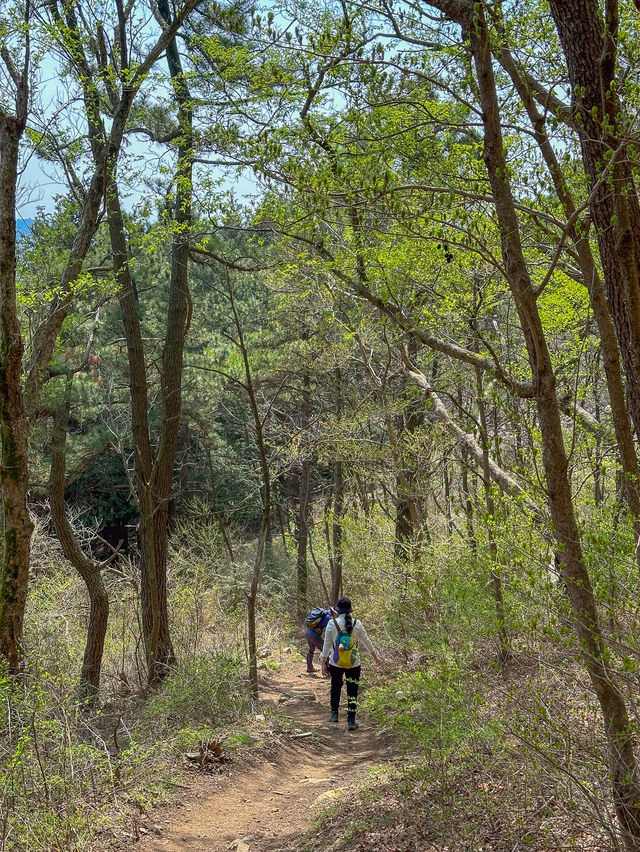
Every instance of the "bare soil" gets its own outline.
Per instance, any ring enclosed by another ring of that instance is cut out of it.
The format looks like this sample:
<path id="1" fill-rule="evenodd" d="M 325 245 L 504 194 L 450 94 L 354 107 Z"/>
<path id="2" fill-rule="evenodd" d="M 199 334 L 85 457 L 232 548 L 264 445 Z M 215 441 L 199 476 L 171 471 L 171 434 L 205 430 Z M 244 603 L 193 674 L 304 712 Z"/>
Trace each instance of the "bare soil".
<path id="1" fill-rule="evenodd" d="M 346 712 L 341 711 L 339 724 L 329 722 L 329 681 L 304 673 L 302 664 L 289 663 L 282 671 L 270 674 L 260 698 L 276 707 L 291 721 L 291 731 L 277 738 L 279 743 L 255 760 L 246 762 L 240 754 L 225 774 L 204 777 L 185 771 L 183 778 L 184 794 L 165 816 L 164 825 L 153 825 L 153 831 L 140 836 L 138 848 L 143 852 L 211 852 L 302 852 L 302 837 L 322 809 L 340 801 L 351 786 L 357 786 L 372 768 L 393 759 L 394 747 L 388 733 L 376 729 L 362 712 L 358 714 L 359 729 L 354 732 L 347 731 Z M 346 693 L 341 699 L 346 707 Z"/>

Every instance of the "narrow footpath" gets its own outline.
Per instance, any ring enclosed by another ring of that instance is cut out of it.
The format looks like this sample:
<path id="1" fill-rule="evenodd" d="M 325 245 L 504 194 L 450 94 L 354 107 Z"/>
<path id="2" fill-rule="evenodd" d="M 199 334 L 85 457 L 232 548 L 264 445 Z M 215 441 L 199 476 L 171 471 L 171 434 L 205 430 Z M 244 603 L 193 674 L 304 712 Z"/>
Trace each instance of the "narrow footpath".
<path id="1" fill-rule="evenodd" d="M 393 746 L 386 732 L 378 731 L 362 713 L 358 714 L 359 730 L 347 732 L 346 713 L 342 711 L 339 724 L 329 722 L 329 681 L 301 673 L 305 663 L 301 663 L 270 674 L 261 694 L 262 703 L 269 702 L 293 722 L 293 730 L 263 759 L 244 766 L 240 754 L 227 774 L 196 780 L 187 772 L 181 781 L 187 789 L 183 800 L 156 835 L 145 837 L 137 847 L 142 852 L 300 852 L 303 847 L 301 838 L 323 808 L 338 801 L 374 767 L 393 759 Z"/>

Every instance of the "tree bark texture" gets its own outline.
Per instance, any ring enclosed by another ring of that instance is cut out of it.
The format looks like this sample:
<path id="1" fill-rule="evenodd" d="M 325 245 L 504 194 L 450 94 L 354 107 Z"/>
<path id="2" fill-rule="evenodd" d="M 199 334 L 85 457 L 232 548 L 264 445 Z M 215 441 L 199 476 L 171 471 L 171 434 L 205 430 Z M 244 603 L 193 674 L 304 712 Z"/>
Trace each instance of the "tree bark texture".
<path id="1" fill-rule="evenodd" d="M 10 671 L 17 673 L 20 667 L 24 613 L 28 587 L 30 545 L 33 526 L 27 506 L 28 472 L 27 439 L 27 423 L 20 381 L 23 351 L 23 344 L 17 312 L 15 280 L 16 272 L 16 227 L 15 210 L 19 147 L 27 116 L 26 68 L 23 89 L 18 91 L 16 116 L 9 115 L 0 109 L 0 411 L 0 446 L 2 455 L 0 473 L 3 520 L 3 548 L 0 578 L 0 654 L 8 660 Z"/>
<path id="2" fill-rule="evenodd" d="M 584 167 L 591 190 L 589 211 L 595 228 L 605 281 L 607 298 L 615 324 L 628 386 L 629 407 L 636 433 L 640 434 L 640 206 L 634 184 L 615 85 L 615 62 L 617 31 L 617 1 L 607 2 L 607 21 L 603 19 L 597 0 L 554 0 L 549 4 L 567 63 Z"/>
<path id="3" fill-rule="evenodd" d="M 601 630 L 594 594 L 584 560 L 568 477 L 568 466 L 552 364 L 521 244 L 518 220 L 508 178 L 488 29 L 481 8 L 465 3 L 466 13 L 460 22 L 469 34 L 479 91 L 484 129 L 484 157 L 501 234 L 502 252 L 506 273 L 518 310 L 533 376 L 536 403 L 542 437 L 542 452 L 548 498 L 555 536 L 559 545 L 560 567 L 573 615 L 574 628 L 580 643 L 580 652 L 602 711 L 607 742 L 613 797 L 626 849 L 640 849 L 640 788 L 633 735 L 624 698 L 614 679 L 607 660 L 608 652 Z M 562 9 L 569 4 L 561 2 Z"/>

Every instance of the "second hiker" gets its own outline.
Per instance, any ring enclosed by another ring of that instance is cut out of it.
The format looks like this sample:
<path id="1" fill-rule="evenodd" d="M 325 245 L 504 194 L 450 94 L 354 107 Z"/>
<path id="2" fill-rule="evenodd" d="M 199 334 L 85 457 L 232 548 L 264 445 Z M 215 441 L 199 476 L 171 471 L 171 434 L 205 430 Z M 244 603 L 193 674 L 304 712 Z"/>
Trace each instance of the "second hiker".
<path id="1" fill-rule="evenodd" d="M 307 615 L 305 620 L 306 630 L 306 636 L 308 644 L 307 661 L 307 673 L 311 673 L 315 672 L 313 661 L 315 650 L 321 650 L 323 645 L 323 637 L 325 629 L 332 617 L 331 609 L 313 608 Z"/>

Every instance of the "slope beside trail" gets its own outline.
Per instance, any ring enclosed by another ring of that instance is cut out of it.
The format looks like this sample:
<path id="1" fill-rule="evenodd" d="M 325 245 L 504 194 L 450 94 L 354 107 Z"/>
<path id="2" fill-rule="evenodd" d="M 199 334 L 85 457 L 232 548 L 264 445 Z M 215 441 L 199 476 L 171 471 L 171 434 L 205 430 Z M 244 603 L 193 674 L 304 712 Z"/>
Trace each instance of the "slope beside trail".
<path id="1" fill-rule="evenodd" d="M 393 758 L 393 745 L 387 732 L 377 730 L 362 712 L 358 714 L 359 729 L 353 733 L 347 731 L 345 707 L 346 695 L 343 689 L 339 724 L 329 722 L 329 681 L 303 673 L 304 664 L 303 660 L 299 665 L 289 664 L 278 673 L 270 673 L 261 693 L 262 704 L 269 702 L 293 723 L 291 732 L 279 738 L 282 742 L 249 765 L 243 765 L 241 754 L 236 758 L 228 774 L 198 779 L 185 773 L 183 782 L 188 789 L 179 808 L 175 810 L 156 836 L 144 838 L 138 848 L 147 852 L 226 852 L 236 849 L 240 852 L 301 852 L 301 834 L 310 827 L 321 809 L 337 801 L 372 768 Z"/>

